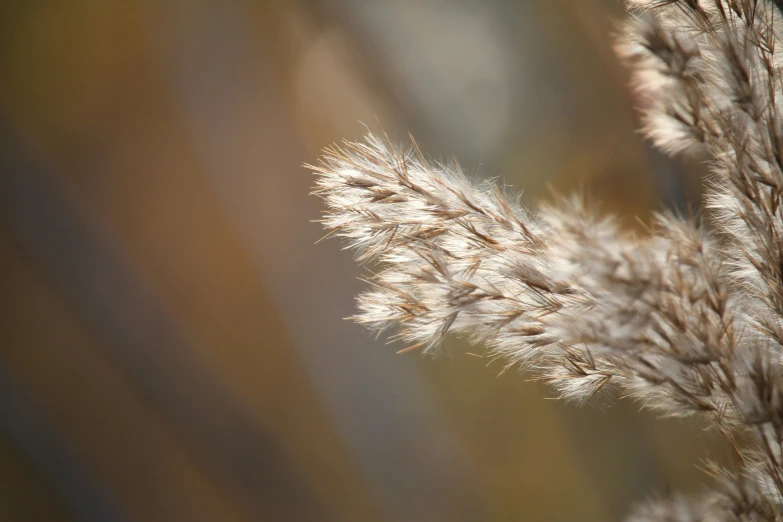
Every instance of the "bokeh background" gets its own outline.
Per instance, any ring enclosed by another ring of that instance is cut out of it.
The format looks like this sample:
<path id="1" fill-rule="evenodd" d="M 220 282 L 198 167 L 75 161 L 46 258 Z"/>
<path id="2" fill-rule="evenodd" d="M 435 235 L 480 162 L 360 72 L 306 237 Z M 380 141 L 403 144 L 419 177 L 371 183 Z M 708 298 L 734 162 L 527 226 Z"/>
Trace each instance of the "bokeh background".
<path id="1" fill-rule="evenodd" d="M 699 214 L 699 169 L 674 163 L 649 149 L 639 135 L 627 75 L 611 51 L 611 36 L 623 11 L 620 0 L 2 0 L 0 12 L 0 521 L 351 521 L 408 522 L 620 520 L 634 502 L 675 489 L 696 493 L 709 479 L 699 468 L 706 456 L 729 458 L 720 437 L 691 422 L 655 419 L 627 400 L 604 398 L 583 409 L 554 400 L 552 390 L 479 356 L 484 350 L 449 340 L 436 357 L 403 354 L 344 318 L 352 314 L 361 271 L 336 239 L 319 243 L 321 202 L 309 194 L 314 177 L 301 165 L 317 161 L 320 148 L 343 138 L 355 140 L 380 124 L 399 141 L 410 131 L 433 157 L 457 157 L 471 175 L 497 177 L 521 191 L 530 205 L 556 191 L 581 191 L 633 224 L 661 207 Z"/>

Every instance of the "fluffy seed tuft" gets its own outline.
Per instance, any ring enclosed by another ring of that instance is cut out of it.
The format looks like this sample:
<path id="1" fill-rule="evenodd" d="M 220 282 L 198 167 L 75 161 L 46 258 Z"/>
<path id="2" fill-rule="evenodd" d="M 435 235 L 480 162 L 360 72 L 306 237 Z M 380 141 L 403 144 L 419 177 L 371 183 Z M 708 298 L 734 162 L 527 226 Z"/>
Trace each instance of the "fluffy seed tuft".
<path id="1" fill-rule="evenodd" d="M 668 153 L 707 155 L 713 168 L 707 199 L 716 234 L 671 215 L 657 215 L 643 239 L 627 233 L 612 217 L 600 215 L 577 198 L 563 198 L 530 212 L 492 183 L 475 184 L 456 166 L 427 161 L 414 142 L 405 150 L 371 134 L 361 143 L 347 143 L 326 150 L 318 166 L 315 192 L 326 201 L 325 228 L 345 240 L 360 262 L 372 264 L 368 291 L 358 297 L 357 321 L 379 331 L 393 329 L 409 349 L 435 350 L 447 334 L 461 335 L 487 346 L 490 355 L 535 373 L 569 399 L 582 401 L 613 387 L 666 415 L 700 415 L 733 442 L 740 433 L 751 445 L 737 451 L 743 465 L 739 474 L 713 470 L 719 486 L 695 499 L 674 496 L 638 506 L 629 521 L 783 521 L 783 117 L 776 101 L 783 95 L 780 10 L 770 0 L 629 0 L 630 19 L 617 49 L 633 71 L 634 85 L 642 96 L 645 131 L 654 143 Z"/>

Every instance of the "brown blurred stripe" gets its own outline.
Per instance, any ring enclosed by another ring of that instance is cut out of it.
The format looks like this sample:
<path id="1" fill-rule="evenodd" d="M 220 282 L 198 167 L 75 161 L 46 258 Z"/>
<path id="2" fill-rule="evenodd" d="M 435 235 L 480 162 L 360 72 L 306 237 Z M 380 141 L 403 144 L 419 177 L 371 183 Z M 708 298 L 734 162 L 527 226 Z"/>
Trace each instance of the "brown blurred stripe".
<path id="1" fill-rule="evenodd" d="M 230 225 L 216 206 L 211 187 L 200 178 L 191 150 L 181 144 L 181 130 L 172 124 L 172 111 L 156 80 L 156 71 L 133 17 L 112 18 L 125 10 L 101 7 L 78 22 L 85 26 L 99 23 L 96 18 L 108 16 L 104 29 L 88 29 L 67 40 L 72 68 L 51 68 L 57 79 L 44 85 L 71 85 L 61 105 L 82 108 L 89 118 L 69 120 L 70 129 L 59 128 L 56 113 L 34 110 L 35 92 L 22 92 L 21 81 L 4 90 L 6 104 L 17 122 L 42 141 L 58 167 L 52 182 L 79 196 L 66 213 L 89 214 L 92 228 L 118 231 L 80 244 L 58 232 L 50 245 L 37 229 L 26 230 L 23 237 L 38 242 L 39 254 L 56 281 L 76 316 L 83 317 L 109 350 L 105 355 L 164 423 L 174 425 L 174 441 L 208 466 L 203 472 L 256 515 L 311 519 L 328 520 L 337 512 L 344 519 L 378 520 L 373 504 L 304 375 L 274 307 L 257 281 L 257 269 L 239 246 Z M 112 44 L 119 62 L 135 69 L 127 78 L 115 65 L 99 73 L 90 67 L 95 58 L 81 48 Z M 20 202 L 16 210 L 27 215 L 29 225 L 58 207 L 46 199 L 36 210 Z M 72 95 L 81 81 L 103 85 L 97 99 Z M 210 385 L 226 400 L 225 406 L 210 397 Z M 150 305 L 142 286 L 158 291 Z M 60 227 L 70 222 L 55 215 L 50 223 Z M 106 91 L 128 103 L 110 104 Z M 165 301 L 167 319 L 161 320 L 159 303 Z M 101 32 L 123 34 L 121 43 Z M 53 257 L 47 248 L 59 248 L 59 255 Z M 57 41 L 59 28 L 47 37 Z M 101 221 L 111 221 L 111 227 L 102 228 Z M 196 382 L 195 390 L 180 388 Z M 17 165 L 17 174 L 30 166 Z M 71 7 L 78 11 L 91 2 Z"/>
<path id="2" fill-rule="evenodd" d="M 28 391 L 15 381 L 4 366 L 0 363 L 0 520 L 27 521 L 62 521 L 77 520 L 87 522 L 117 522 L 127 520 L 124 510 L 109 493 L 70 451 L 30 399 Z M 0 268 L 6 268 L 5 263 L 0 262 Z"/>
<path id="3" fill-rule="evenodd" d="M 13 142 L 11 136 L 4 136 L 6 176 L 1 177 L 2 215 L 14 235 L 65 296 L 69 304 L 95 334 L 108 354 L 130 378 L 146 402 L 155 406 L 176 429 L 184 447 L 192 447 L 195 454 L 206 462 L 228 488 L 238 493 L 257 516 L 275 516 L 277 520 L 310 519 L 317 515 L 320 520 L 328 519 L 296 477 L 276 439 L 267 434 L 220 381 L 194 357 L 195 353 L 168 319 L 162 304 L 149 293 L 146 286 L 119 252 L 109 235 L 90 222 L 82 205 L 74 206 L 54 178 L 9 149 Z M 105 419 L 110 413 L 93 412 L 96 419 Z M 107 368 L 103 375 L 112 373 Z"/>
<path id="4" fill-rule="evenodd" d="M 100 345 L 85 331 L 81 322 L 52 290 L 47 281 L 29 268 L 28 260 L 3 236 L 0 246 L 8 291 L 4 292 L 0 326 L 9 338 L 2 351 L 2 358 L 9 372 L 30 389 L 44 414 L 51 418 L 52 434 L 70 448 L 78 462 L 89 470 L 95 481 L 123 500 L 127 517 L 134 520 L 205 520 L 199 517 L 221 516 L 225 520 L 244 520 L 231 512 L 223 494 L 216 491 L 171 438 L 170 433 L 156 421 L 125 380 L 100 353 Z M 58 491 L 67 491 L 70 480 L 66 476 L 54 486 Z"/>
<path id="5" fill-rule="evenodd" d="M 67 507 L 58 498 L 55 490 L 51 488 L 40 472 L 22 455 L 22 451 L 19 446 L 8 439 L 4 429 L 0 435 L 0 520 L 10 520 L 20 522 L 38 522 L 42 521 L 61 522 L 74 522 L 78 520 L 69 516 Z"/>

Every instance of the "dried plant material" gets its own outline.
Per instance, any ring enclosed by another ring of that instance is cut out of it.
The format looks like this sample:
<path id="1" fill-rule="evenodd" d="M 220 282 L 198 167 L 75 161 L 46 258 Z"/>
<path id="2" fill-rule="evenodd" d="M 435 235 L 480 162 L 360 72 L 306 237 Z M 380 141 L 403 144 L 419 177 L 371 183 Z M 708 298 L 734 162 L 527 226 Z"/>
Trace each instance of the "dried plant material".
<path id="1" fill-rule="evenodd" d="M 379 137 L 328 149 L 317 167 L 317 193 L 327 204 L 324 227 L 346 240 L 361 262 L 372 262 L 371 289 L 359 297 L 356 320 L 379 331 L 392 327 L 410 349 L 432 350 L 451 332 L 487 346 L 490 355 L 532 371 L 569 399 L 584 400 L 613 387 L 666 415 L 701 415 L 731 441 L 740 432 L 752 445 L 737 452 L 743 464 L 739 474 L 714 469 L 719 487 L 694 500 L 674 496 L 637 507 L 630 521 L 783 520 L 783 278 L 783 119 L 776 102 L 783 94 L 780 67 L 781 14 L 774 2 L 763 0 L 631 0 L 631 17 L 618 49 L 633 71 L 634 84 L 642 96 L 645 132 L 656 145 L 669 153 L 707 155 L 713 172 L 707 200 L 716 234 L 674 216 L 658 215 L 642 239 L 622 230 L 615 219 L 596 213 L 577 198 L 562 199 L 529 213 L 492 183 L 470 183 L 458 166 L 429 162 L 414 143 L 404 150 Z"/>

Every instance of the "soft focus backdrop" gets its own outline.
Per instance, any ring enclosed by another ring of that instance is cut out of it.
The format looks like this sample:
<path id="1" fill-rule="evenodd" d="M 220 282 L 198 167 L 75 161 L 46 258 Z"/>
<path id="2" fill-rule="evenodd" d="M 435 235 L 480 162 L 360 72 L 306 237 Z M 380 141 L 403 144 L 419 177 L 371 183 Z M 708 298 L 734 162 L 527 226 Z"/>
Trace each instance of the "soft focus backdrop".
<path id="1" fill-rule="evenodd" d="M 554 190 L 583 192 L 636 227 L 652 210 L 667 207 L 699 215 L 699 173 L 650 151 L 640 138 L 626 74 L 611 50 L 611 36 L 622 13 L 621 0 L 67 0 L 3 0 L 0 14 L 0 521 L 305 521 L 409 522 L 620 520 L 632 503 L 673 488 L 694 492 L 709 479 L 699 468 L 707 454 L 725 459 L 729 453 L 720 437 L 691 422 L 654 419 L 628 400 L 605 398 L 583 409 L 552 400 L 553 391 L 480 356 L 484 349 L 449 340 L 436 358 L 396 354 L 397 349 L 350 322 L 361 271 L 335 239 L 319 243 L 321 201 L 308 195 L 314 178 L 301 164 L 316 162 L 321 148 L 343 138 L 355 140 L 380 124 L 400 142 L 411 132 L 433 157 L 456 157 L 473 176 L 499 177 L 532 204 Z"/>

